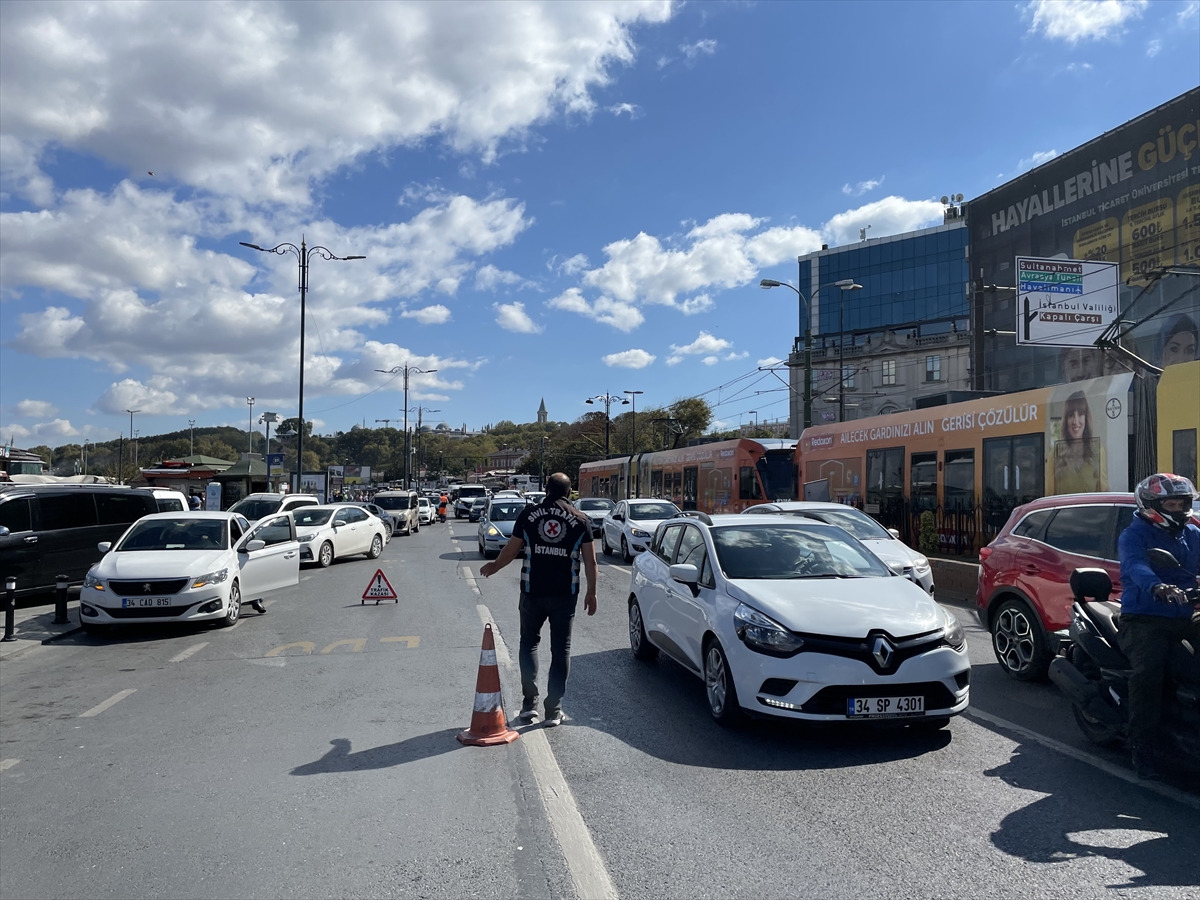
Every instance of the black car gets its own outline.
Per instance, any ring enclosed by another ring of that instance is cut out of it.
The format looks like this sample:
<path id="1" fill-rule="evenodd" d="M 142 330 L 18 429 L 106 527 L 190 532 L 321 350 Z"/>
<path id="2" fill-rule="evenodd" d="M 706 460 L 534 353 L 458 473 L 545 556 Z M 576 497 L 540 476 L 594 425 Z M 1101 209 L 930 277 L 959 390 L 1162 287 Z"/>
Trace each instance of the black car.
<path id="1" fill-rule="evenodd" d="M 15 577 L 19 596 L 55 588 L 57 576 L 65 574 L 71 584 L 81 584 L 87 571 L 103 556 L 96 546 L 101 542 L 115 542 L 131 524 L 145 515 L 159 512 L 157 502 L 151 491 L 103 485 L 49 484 L 7 484 L 0 487 L 0 580 Z"/>

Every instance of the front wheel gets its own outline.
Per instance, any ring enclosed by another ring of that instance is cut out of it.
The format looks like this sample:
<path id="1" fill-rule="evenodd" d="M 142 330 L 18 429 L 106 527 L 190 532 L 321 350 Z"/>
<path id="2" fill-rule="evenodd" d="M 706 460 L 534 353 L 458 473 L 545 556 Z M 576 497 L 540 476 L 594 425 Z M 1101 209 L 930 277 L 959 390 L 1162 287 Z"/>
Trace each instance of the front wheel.
<path id="1" fill-rule="evenodd" d="M 1016 598 L 1005 600 L 998 609 L 992 625 L 992 640 L 995 656 L 1006 673 L 1017 680 L 1024 681 L 1041 680 L 1045 678 L 1051 658 L 1042 635 L 1040 622 L 1027 604 Z"/>
<path id="2" fill-rule="evenodd" d="M 633 557 L 629 550 L 627 541 L 624 535 L 621 539 L 621 554 L 623 559 L 626 564 L 632 563 Z"/>
<path id="3" fill-rule="evenodd" d="M 321 567 L 326 568 L 332 564 L 334 557 L 333 545 L 329 542 L 324 542 L 320 548 L 318 556 L 318 562 Z"/>
<path id="4" fill-rule="evenodd" d="M 1072 704 L 1072 711 L 1076 722 L 1080 729 L 1090 742 L 1105 747 L 1112 747 L 1120 744 L 1123 738 L 1122 728 L 1118 725 L 1111 724 L 1090 716 L 1076 704 Z"/>
<path id="5" fill-rule="evenodd" d="M 629 634 L 632 653 L 636 659 L 644 661 L 651 661 L 657 658 L 659 650 L 649 642 L 645 629 L 638 599 L 634 598 L 630 601 L 628 617 Z"/>
<path id="6" fill-rule="evenodd" d="M 231 584 L 229 602 L 225 616 L 218 623 L 220 627 L 231 627 L 236 624 L 240 616 L 241 602 L 241 596 L 239 582 L 235 581 Z"/>
<path id="7" fill-rule="evenodd" d="M 606 533 L 602 533 L 602 551 L 605 556 L 610 556 L 614 553 L 608 542 Z"/>
<path id="8" fill-rule="evenodd" d="M 732 727 L 741 723 L 743 715 L 739 704 L 735 687 L 726 657 L 718 640 L 712 639 L 705 652 L 704 675 L 707 699 L 711 715 L 718 724 L 724 727 Z"/>
<path id="9" fill-rule="evenodd" d="M 376 533 L 373 538 L 367 557 L 372 560 L 378 559 L 382 552 L 383 546 L 383 540 L 381 536 Z"/>

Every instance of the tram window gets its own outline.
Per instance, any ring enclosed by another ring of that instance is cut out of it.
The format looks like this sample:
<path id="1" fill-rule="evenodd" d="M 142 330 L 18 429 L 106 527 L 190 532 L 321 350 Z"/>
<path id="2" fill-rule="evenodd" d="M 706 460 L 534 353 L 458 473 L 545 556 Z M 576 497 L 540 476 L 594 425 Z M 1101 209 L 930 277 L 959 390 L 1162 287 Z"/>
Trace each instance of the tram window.
<path id="1" fill-rule="evenodd" d="M 660 499 L 663 497 L 663 474 L 662 470 L 652 470 L 650 481 L 650 497 Z"/>
<path id="2" fill-rule="evenodd" d="M 936 509 L 937 503 L 937 452 L 932 452 L 912 454 L 910 462 L 910 495 L 913 510 L 917 512 Z"/>
<path id="3" fill-rule="evenodd" d="M 743 500 L 761 500 L 762 496 L 759 486 L 754 467 L 746 466 L 739 467 L 739 498 Z"/>
<path id="4" fill-rule="evenodd" d="M 1172 472 L 1188 478 L 1195 484 L 1197 479 L 1197 429 L 1185 429 L 1172 431 Z"/>
<path id="5" fill-rule="evenodd" d="M 1033 434 L 983 440 L 984 472 L 984 504 L 989 526 L 1001 527 L 1015 507 L 1044 495 L 1044 434 Z"/>
<path id="6" fill-rule="evenodd" d="M 971 450 L 945 451 L 943 476 L 944 492 L 944 503 L 946 511 L 961 511 L 970 510 L 975 504 L 974 492 L 975 480 L 975 451 Z"/>

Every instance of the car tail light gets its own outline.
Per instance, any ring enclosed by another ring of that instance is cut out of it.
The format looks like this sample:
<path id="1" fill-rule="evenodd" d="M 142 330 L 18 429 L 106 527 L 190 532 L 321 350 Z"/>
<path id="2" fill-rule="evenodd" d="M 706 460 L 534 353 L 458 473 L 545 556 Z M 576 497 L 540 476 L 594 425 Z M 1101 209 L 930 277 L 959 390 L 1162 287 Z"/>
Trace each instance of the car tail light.
<path id="1" fill-rule="evenodd" d="M 986 546 L 981 548 L 979 554 L 979 559 L 980 563 L 985 562 L 990 556 L 992 552 L 992 548 L 990 546 Z"/>

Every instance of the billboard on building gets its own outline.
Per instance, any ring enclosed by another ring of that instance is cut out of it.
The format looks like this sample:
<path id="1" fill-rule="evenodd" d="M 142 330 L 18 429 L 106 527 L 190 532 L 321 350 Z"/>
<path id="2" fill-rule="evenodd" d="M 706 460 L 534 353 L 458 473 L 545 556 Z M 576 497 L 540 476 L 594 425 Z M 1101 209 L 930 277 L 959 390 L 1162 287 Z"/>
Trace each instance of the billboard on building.
<path id="1" fill-rule="evenodd" d="M 1081 347 L 1018 346 L 1009 333 L 1023 304 L 1017 291 L 1017 257 L 1107 263 L 1117 267 L 1118 295 L 1124 346 L 1156 366 L 1166 366 L 1197 358 L 1200 293 L 1196 288 L 1200 271 L 1200 88 L 1195 89 L 971 201 L 967 206 L 971 273 L 978 287 L 975 315 L 978 388 L 1011 392 L 1122 371 L 1123 364 L 1112 354 Z"/>
<path id="2" fill-rule="evenodd" d="M 1018 344 L 1039 344 L 1045 346 L 1091 347 L 1119 313 L 1118 300 L 1118 264 L 1100 261 L 1017 257 L 1018 299 L 1016 310 L 1016 339 Z"/>

